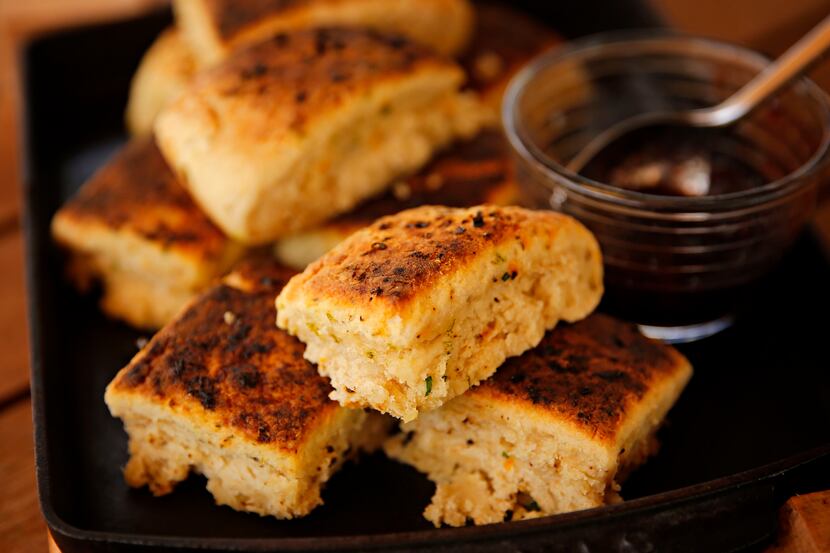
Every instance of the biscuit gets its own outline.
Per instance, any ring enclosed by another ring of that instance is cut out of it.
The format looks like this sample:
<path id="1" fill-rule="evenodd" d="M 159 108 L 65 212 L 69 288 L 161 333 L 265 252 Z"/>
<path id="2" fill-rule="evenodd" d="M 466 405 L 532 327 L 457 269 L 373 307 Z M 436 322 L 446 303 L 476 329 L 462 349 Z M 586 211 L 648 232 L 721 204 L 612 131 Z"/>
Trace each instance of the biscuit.
<path id="1" fill-rule="evenodd" d="M 303 516 L 322 503 L 320 491 L 325 482 L 356 452 L 376 448 L 385 436 L 385 420 L 378 414 L 344 408 L 327 398 L 331 387 L 303 357 L 303 344 L 275 327 L 273 298 L 293 272 L 262 260 L 248 262 L 201 296 L 156 335 L 109 384 L 104 398 L 113 416 L 122 418 L 129 440 L 130 459 L 123 472 L 130 487 L 148 486 L 155 495 L 167 494 L 193 470 L 207 477 L 207 488 L 218 503 L 237 509 L 284 519 Z"/>
<path id="2" fill-rule="evenodd" d="M 252 43 L 267 39 L 276 34 L 305 28 L 339 26 L 344 27 L 361 27 L 403 35 L 428 46 L 443 54 L 454 54 L 461 50 L 468 40 L 474 21 L 473 8 L 467 0 L 338 0 L 296 0 L 288 2 L 281 0 L 174 0 L 174 7 L 177 23 L 183 30 L 197 55 L 204 64 L 215 63 L 225 58 L 232 52 Z"/>
<path id="3" fill-rule="evenodd" d="M 422 205 L 443 205 L 451 207 L 465 207 L 483 204 L 508 205 L 517 203 L 520 198 L 520 190 L 514 174 L 514 165 L 502 133 L 494 129 L 487 129 L 471 140 L 458 143 L 432 161 L 419 173 L 394 183 L 387 191 L 363 203 L 353 210 L 324 223 L 320 226 L 285 237 L 277 241 L 274 247 L 275 255 L 283 264 L 301 270 L 356 231 L 374 222 L 377 218 Z"/>
<path id="4" fill-rule="evenodd" d="M 89 180 L 72 199 L 59 209 L 52 221 L 52 236 L 68 252 L 70 277 L 81 290 L 88 289 L 92 282 L 100 281 L 102 289 L 101 306 L 107 314 L 141 328 L 159 328 L 171 319 L 192 297 L 228 270 L 244 253 L 244 248 L 224 235 L 198 208 L 170 171 L 151 138 L 137 138 L 130 143 Z"/>
<path id="5" fill-rule="evenodd" d="M 317 363 L 321 374 L 330 378 L 335 390 L 331 397 L 346 406 L 369 406 L 407 421 L 415 418 L 419 412 L 434 409 L 491 375 L 504 360 L 535 346 L 559 320 L 574 321 L 585 317 L 596 307 L 602 292 L 602 265 L 600 251 L 594 236 L 573 218 L 548 211 L 532 211 L 514 207 L 482 206 L 464 209 L 426 206 L 383 218 L 347 239 L 291 280 L 277 299 L 279 313 L 277 324 L 306 343 L 306 358 Z"/>
<path id="6" fill-rule="evenodd" d="M 464 76 L 458 65 L 402 38 L 353 29 L 319 29 L 282 34 L 236 54 L 221 65 L 199 75 L 190 87 L 162 112 L 154 125 L 161 151 L 204 211 L 230 236 L 247 243 L 264 243 L 315 225 L 354 206 L 384 189 L 394 178 L 417 170 L 439 149 L 457 138 L 472 137 L 483 123 L 483 112 L 474 96 L 458 92 Z"/>
<path id="7" fill-rule="evenodd" d="M 468 392 L 402 426 L 402 433 L 390 439 L 385 446 L 387 454 L 420 470 L 436 483 L 436 491 L 424 514 L 435 525 L 463 526 L 468 520 L 480 524 L 522 519 L 590 508 L 619 501 L 619 482 L 656 450 L 655 432 L 691 377 L 691 365 L 677 350 L 642 337 L 634 326 L 603 315 L 594 315 L 573 325 L 562 325 L 547 333 L 538 347 L 506 362 L 496 374 Z"/>
<path id="8" fill-rule="evenodd" d="M 143 135 L 150 134 L 156 117 L 164 107 L 184 90 L 196 73 L 197 65 L 189 46 L 183 39 L 178 29 L 171 27 L 162 32 L 144 55 L 132 79 L 125 118 L 129 132 L 134 135 Z"/>

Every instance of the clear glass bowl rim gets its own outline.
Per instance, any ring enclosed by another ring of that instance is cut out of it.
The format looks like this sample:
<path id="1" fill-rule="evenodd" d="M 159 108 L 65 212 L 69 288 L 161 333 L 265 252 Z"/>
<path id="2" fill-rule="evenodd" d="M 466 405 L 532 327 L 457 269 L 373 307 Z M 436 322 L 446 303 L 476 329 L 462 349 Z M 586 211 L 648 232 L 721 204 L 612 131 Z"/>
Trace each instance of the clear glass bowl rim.
<path id="1" fill-rule="evenodd" d="M 794 192 L 807 182 L 806 177 L 820 168 L 827 160 L 830 149 L 830 105 L 827 94 L 815 83 L 807 77 L 801 77 L 793 82 L 815 101 L 821 112 L 822 139 L 817 149 L 810 158 L 796 170 L 782 178 L 749 190 L 724 194 L 696 197 L 665 196 L 627 190 L 587 178 L 571 171 L 548 156 L 529 138 L 517 112 L 520 98 L 534 78 L 547 67 L 565 60 L 589 54 L 593 51 L 610 47 L 638 46 L 668 44 L 676 46 L 683 44 L 691 45 L 711 51 L 715 57 L 728 53 L 758 67 L 764 67 L 771 62 L 767 56 L 745 47 L 723 41 L 679 33 L 669 30 L 651 29 L 652 30 L 617 31 L 590 35 L 540 55 L 512 78 L 505 93 L 502 105 L 502 115 L 505 132 L 514 150 L 524 159 L 546 174 L 572 192 L 626 207 L 645 210 L 664 209 L 683 212 L 700 212 L 742 208 Z"/>

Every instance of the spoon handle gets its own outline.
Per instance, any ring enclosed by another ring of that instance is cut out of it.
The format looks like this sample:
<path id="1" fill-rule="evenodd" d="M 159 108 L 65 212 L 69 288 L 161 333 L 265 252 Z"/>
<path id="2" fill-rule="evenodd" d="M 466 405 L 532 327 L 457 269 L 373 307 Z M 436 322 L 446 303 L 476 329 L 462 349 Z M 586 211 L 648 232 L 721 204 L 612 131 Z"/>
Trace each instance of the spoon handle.
<path id="1" fill-rule="evenodd" d="M 699 111 L 704 112 L 710 125 L 727 125 L 742 117 L 773 94 L 780 88 L 806 69 L 822 55 L 830 46 L 830 16 L 828 16 L 792 46 L 781 56 L 729 98 L 717 106 Z"/>

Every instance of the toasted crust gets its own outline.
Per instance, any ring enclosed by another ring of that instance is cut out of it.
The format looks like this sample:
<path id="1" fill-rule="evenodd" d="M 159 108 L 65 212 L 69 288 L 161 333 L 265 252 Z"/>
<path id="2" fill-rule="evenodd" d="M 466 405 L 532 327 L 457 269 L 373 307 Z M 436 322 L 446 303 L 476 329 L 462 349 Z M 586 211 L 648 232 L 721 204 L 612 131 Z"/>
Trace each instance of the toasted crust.
<path id="1" fill-rule="evenodd" d="M 161 114 L 155 125 L 160 148 L 204 210 L 226 233 L 247 242 L 264 242 L 314 224 L 351 207 L 385 187 L 391 178 L 419 167 L 433 151 L 458 136 L 473 135 L 481 123 L 475 101 L 457 92 L 464 75 L 455 64 L 403 39 L 362 30 L 318 29 L 284 34 L 240 52 L 221 65 L 197 77 L 193 85 Z M 309 202 L 308 196 L 326 195 L 328 202 Z"/>
<path id="2" fill-rule="evenodd" d="M 261 280 L 244 282 L 249 292 L 224 283 L 206 292 L 172 325 L 161 330 L 146 347 L 114 381 L 112 390 L 149 396 L 175 410 L 181 408 L 190 413 L 197 404 L 212 418 L 249 440 L 293 453 L 308 441 L 309 437 L 339 406 L 328 398 L 330 385 L 302 355 L 304 348 L 299 341 L 276 328 L 273 297 L 293 273 L 283 270 L 269 272 L 266 285 Z"/>
<path id="3" fill-rule="evenodd" d="M 491 375 L 506 357 L 517 355 L 536 345 L 546 331 L 562 319 L 574 322 L 593 311 L 602 293 L 602 266 L 597 241 L 583 226 L 569 217 L 551 212 L 531 211 L 513 207 L 481 206 L 466 209 L 426 206 L 383 218 L 347 239 L 291 280 L 276 299 L 279 309 L 277 324 L 307 343 L 306 357 L 317 363 L 321 374 L 329 376 L 335 389 L 332 397 L 349 406 L 369 406 L 409 421 L 420 412 L 433 409 Z"/>
<path id="4" fill-rule="evenodd" d="M 481 206 L 465 209 L 456 209 L 439 206 L 423 206 L 382 218 L 353 236 L 293 280 L 280 296 L 284 302 L 293 301 L 297 296 L 324 297 L 336 303 L 348 305 L 357 312 L 383 310 L 390 314 L 399 314 L 448 277 L 480 258 L 481 253 L 508 243 L 523 244 L 528 241 L 546 238 L 551 241 L 561 228 L 579 224 L 571 218 L 551 212 L 535 211 L 506 206 Z M 508 279 L 514 280 L 514 266 L 508 263 L 499 269 L 498 273 L 485 278 L 501 279 L 506 273 Z M 598 251 L 592 254 L 598 261 Z"/>
<path id="5" fill-rule="evenodd" d="M 458 143 L 435 159 L 420 172 L 396 183 L 386 192 L 365 202 L 350 212 L 340 215 L 316 228 L 287 237 L 277 242 L 275 252 L 281 262 L 301 270 L 353 233 L 381 217 L 422 205 L 442 205 L 450 207 L 465 207 L 483 204 L 508 205 L 518 203 L 519 188 L 514 176 L 514 166 L 500 131 L 492 129 L 484 131 L 471 140 Z"/>
<path id="6" fill-rule="evenodd" d="M 216 501 L 240 509 L 286 518 L 305 514 L 321 502 L 320 487 L 343 461 L 359 449 L 373 447 L 381 436 L 366 433 L 383 433 L 383 424 L 363 412 L 344 409 L 327 397 L 331 387 L 303 357 L 303 344 L 274 327 L 273 297 L 293 273 L 262 258 L 245 262 L 222 282 L 200 296 L 177 319 L 156 334 L 108 386 L 105 399 L 113 415 L 123 419 L 130 437 L 131 458 L 124 472 L 129 485 L 149 485 L 156 494 L 166 493 L 191 470 L 204 473 Z"/>
<path id="7" fill-rule="evenodd" d="M 596 314 L 584 320 L 549 331 L 538 346 L 517 357 L 509 359 L 493 376 L 469 392 L 483 401 L 506 404 L 512 409 L 524 411 L 537 417 L 547 417 L 571 426 L 592 439 L 612 446 L 618 443 L 627 420 L 649 391 L 661 388 L 671 381 L 680 381 L 682 386 L 691 374 L 690 364 L 677 350 L 646 338 L 637 330 L 636 325 L 619 321 L 605 315 Z"/>
<path id="8" fill-rule="evenodd" d="M 485 102 L 497 114 L 500 109 L 503 92 L 513 75 L 530 60 L 544 51 L 561 44 L 564 40 L 545 25 L 506 4 L 481 2 L 477 4 L 475 29 L 469 44 L 461 56 L 460 61 L 467 75 L 467 86 L 479 93 Z"/>
<path id="9" fill-rule="evenodd" d="M 504 5 L 484 3 L 476 7 L 474 33 L 459 59 L 467 75 L 467 85 L 481 95 L 485 103 L 496 113 L 500 107 L 502 93 L 511 77 L 530 59 L 545 50 L 561 43 L 561 38 L 549 29 L 523 14 Z M 154 120 L 163 108 L 186 88 L 204 62 L 197 59 L 189 42 L 177 27 L 164 30 L 144 56 L 132 81 L 126 115 L 127 126 L 132 134 L 141 135 L 151 132 Z M 244 46 L 246 40 L 252 40 L 260 34 L 259 28 L 253 32 L 243 32 L 244 39 L 231 39 L 240 29 L 232 31 L 228 28 L 238 23 L 243 12 L 252 21 L 261 21 L 262 17 L 255 9 L 249 10 L 235 2 L 230 5 L 214 5 L 209 1 L 202 1 L 205 9 L 213 15 L 209 19 L 219 26 L 219 35 L 232 42 L 220 48 L 222 58 L 226 57 L 228 51 Z M 459 13 L 461 27 L 469 26 L 464 21 L 471 18 L 461 1 L 457 8 L 448 7 L 449 11 Z M 423 21 L 424 2 L 420 0 L 418 21 Z M 407 29 L 389 29 L 405 34 Z M 444 17 L 441 24 L 444 29 L 448 18 Z M 263 34 L 264 39 L 276 31 Z M 189 0 L 194 6 L 201 2 Z M 444 202 L 431 202 L 448 206 Z M 481 200 L 475 203 L 492 203 Z"/>
<path id="10" fill-rule="evenodd" d="M 260 116 L 267 113 L 274 118 L 257 125 L 257 131 L 269 131 L 266 137 L 278 139 L 306 131 L 329 112 L 339 107 L 347 98 L 366 93 L 379 83 L 399 79 L 415 71 L 432 69 L 447 72 L 453 76 L 459 75 L 457 68 L 450 62 L 432 55 L 428 50 L 406 40 L 370 32 L 337 28 L 311 30 L 279 35 L 236 54 L 232 59 L 201 76 L 189 94 L 205 100 L 228 101 L 227 110 L 239 110 L 238 116 Z M 187 98 L 195 103 L 198 98 Z M 181 102 L 182 109 L 188 104 Z"/>
<path id="11" fill-rule="evenodd" d="M 386 453 L 427 473 L 438 487 L 425 516 L 435 524 L 464 525 L 470 519 L 476 524 L 513 520 L 594 507 L 619 500 L 619 483 L 658 449 L 654 434 L 692 375 L 688 361 L 673 348 L 650 340 L 639 334 L 634 326 L 597 313 L 580 322 L 549 331 L 537 347 L 507 361 L 491 378 L 440 408 L 402 426 L 403 433 L 387 441 Z"/>
<path id="12" fill-rule="evenodd" d="M 187 193 L 179 184 L 150 138 L 140 138 L 133 141 L 92 177 L 73 198 L 58 211 L 52 222 L 52 235 L 73 257 L 71 264 L 77 281 L 100 280 L 104 283 L 103 307 L 110 314 L 142 327 L 158 327 L 167 322 L 169 316 L 183 306 L 182 302 L 220 276 L 243 254 L 243 248 L 225 236 L 198 208 Z M 161 309 L 144 308 L 149 303 L 142 297 L 130 298 L 131 293 L 141 295 L 143 290 L 154 290 L 171 299 Z"/>
<path id="13" fill-rule="evenodd" d="M 221 258 L 228 244 L 228 239 L 198 208 L 187 193 L 179 184 L 151 139 L 141 138 L 130 143 L 110 162 L 101 169 L 58 213 L 59 226 L 70 221 L 75 225 L 104 226 L 114 231 L 132 233 L 148 241 L 156 242 L 187 256 L 198 259 Z"/>
<path id="14" fill-rule="evenodd" d="M 178 24 L 183 28 L 203 63 L 213 63 L 226 57 L 234 50 L 270 37 L 277 33 L 306 28 L 330 26 L 346 26 L 365 27 L 381 31 L 399 33 L 432 47 L 444 54 L 457 53 L 467 42 L 473 23 L 473 10 L 467 0 L 400 0 L 393 3 L 381 0 L 175 0 L 174 5 Z"/>
<path id="15" fill-rule="evenodd" d="M 165 106 L 183 91 L 197 72 L 197 63 L 189 46 L 178 29 L 172 27 L 163 31 L 144 55 L 132 80 L 126 112 L 126 121 L 128 129 L 133 135 L 145 135 L 150 133 L 156 117 Z"/>

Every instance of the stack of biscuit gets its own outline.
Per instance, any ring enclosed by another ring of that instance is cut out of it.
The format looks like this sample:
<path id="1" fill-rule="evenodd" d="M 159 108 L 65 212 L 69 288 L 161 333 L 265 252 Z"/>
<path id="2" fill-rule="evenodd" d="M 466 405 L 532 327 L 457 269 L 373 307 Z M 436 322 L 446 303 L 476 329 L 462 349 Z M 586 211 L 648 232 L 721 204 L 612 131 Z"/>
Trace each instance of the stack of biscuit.
<path id="1" fill-rule="evenodd" d="M 345 407 L 371 409 L 401 419 L 400 433 L 385 442 L 385 453 L 424 472 L 436 485 L 435 495 L 423 514 L 437 526 L 492 523 L 595 507 L 619 500 L 619 484 L 626 475 L 656 451 L 655 433 L 692 374 L 688 361 L 674 349 L 642 337 L 633 326 L 601 315 L 591 315 L 602 295 L 602 261 L 595 237 L 573 218 L 551 212 L 485 205 L 468 208 L 425 206 L 384 217 L 349 237 L 288 282 L 277 297 L 277 325 L 306 343 L 305 355 L 332 384 L 330 397 Z"/>
<path id="2" fill-rule="evenodd" d="M 466 0 L 397 0 L 394 17 L 378 15 L 389 4 L 383 0 L 316 0 L 298 3 L 208 0 L 176 0 L 176 25 L 164 31 L 146 53 L 134 77 L 125 117 L 135 142 L 112 160 L 56 215 L 52 233 L 69 255 L 73 279 L 82 290 L 100 283 L 102 310 L 110 316 L 146 330 L 160 328 L 196 294 L 227 272 L 231 263 L 244 253 L 270 241 L 279 260 L 300 270 L 353 231 L 382 216 L 421 204 L 464 206 L 480 203 L 515 204 L 518 194 L 510 158 L 495 115 L 508 78 L 532 57 L 560 41 L 554 33 L 509 8 L 484 4 L 473 11 Z M 170 240 L 170 205 L 176 205 L 175 226 L 202 229 L 207 218 L 213 240 L 227 243 L 234 254 L 226 263 L 206 262 L 192 254 L 202 245 L 202 237 Z M 314 26 L 352 25 L 352 36 L 335 36 Z M 433 84 L 454 98 L 435 101 L 425 90 Z M 80 206 L 83 197 L 107 195 L 107 204 Z M 313 165 L 348 182 L 335 184 L 315 173 Z M 387 93 L 399 94 L 404 104 L 399 111 L 386 97 Z M 354 141 L 370 145 L 365 156 L 355 156 Z M 338 150 L 348 166 L 330 167 Z M 134 263 L 141 252 L 160 263 Z M 291 174 L 269 197 L 270 183 Z M 281 48 L 278 43 L 295 33 L 298 40 Z M 394 34 L 399 32 L 426 45 L 420 47 Z M 361 99 L 372 89 L 374 108 Z M 353 35 L 359 28 L 375 29 L 363 37 Z M 241 200 L 229 209 L 224 203 L 229 197 Z M 348 136 L 352 128 L 360 128 L 365 136 Z M 159 142 L 165 157 L 160 156 L 152 142 Z M 428 110 L 430 119 L 418 116 L 418 110 Z M 385 30 L 388 43 L 375 40 Z M 153 189 L 152 201 L 144 199 L 147 189 Z M 112 209 L 123 215 L 116 220 L 109 214 Z M 385 128 L 395 130 L 387 141 Z M 334 105 L 349 109 L 334 113 Z M 161 131 L 150 139 L 156 124 Z"/>
<path id="3" fill-rule="evenodd" d="M 278 1 L 174 0 L 176 25 L 162 34 L 143 59 L 133 83 L 126 120 L 135 137 L 54 216 L 52 233 L 67 253 L 69 275 L 81 290 L 100 284 L 102 310 L 139 328 L 162 328 L 113 379 L 104 396 L 112 414 L 122 419 L 130 440 L 126 482 L 164 495 L 192 472 L 202 473 L 217 503 L 277 518 L 304 516 L 321 503 L 321 488 L 346 460 L 379 449 L 427 474 L 438 486 L 424 516 L 437 525 L 481 524 L 592 507 L 619 500 L 619 481 L 656 450 L 655 432 L 692 373 L 687 361 L 674 350 L 641 337 L 632 326 L 593 313 L 602 295 L 602 259 L 595 237 L 570 216 L 518 208 L 519 192 L 498 123 L 497 108 L 506 81 L 526 60 L 557 42 L 554 34 L 508 9 L 493 5 L 471 6 L 467 0 L 332 0 Z"/>

